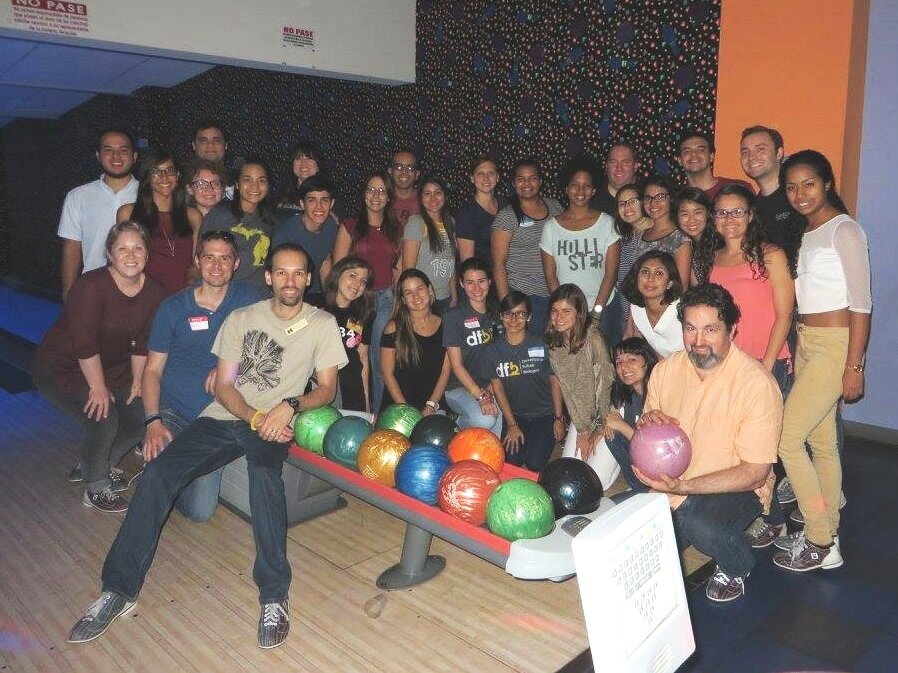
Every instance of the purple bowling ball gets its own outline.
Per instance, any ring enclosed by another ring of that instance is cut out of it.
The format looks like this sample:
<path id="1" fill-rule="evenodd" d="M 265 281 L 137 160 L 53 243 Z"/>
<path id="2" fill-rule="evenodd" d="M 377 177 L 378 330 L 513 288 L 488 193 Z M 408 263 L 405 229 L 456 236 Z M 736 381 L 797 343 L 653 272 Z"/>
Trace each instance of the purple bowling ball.
<path id="1" fill-rule="evenodd" d="M 630 455 L 632 463 L 646 476 L 657 481 L 662 473 L 674 479 L 680 477 L 689 466 L 692 455 L 691 442 L 679 426 L 669 423 L 658 424 L 649 423 L 636 430 L 630 442 Z"/>

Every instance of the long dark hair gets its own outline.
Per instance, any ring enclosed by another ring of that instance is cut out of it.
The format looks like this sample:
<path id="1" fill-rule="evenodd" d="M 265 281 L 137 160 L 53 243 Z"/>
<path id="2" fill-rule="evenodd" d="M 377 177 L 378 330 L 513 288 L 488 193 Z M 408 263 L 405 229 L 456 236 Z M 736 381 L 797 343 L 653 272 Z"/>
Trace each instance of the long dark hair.
<path id="1" fill-rule="evenodd" d="M 617 408 L 626 403 L 632 403 L 635 392 L 634 388 L 621 380 L 616 371 L 616 358 L 622 354 L 631 354 L 640 356 L 645 360 L 646 370 L 643 382 L 644 391 L 647 386 L 649 378 L 654 367 L 658 361 L 658 356 L 643 337 L 631 337 L 621 341 L 618 345 L 614 347 L 612 361 L 615 366 L 615 378 L 611 390 L 611 401 L 613 406 Z"/>
<path id="2" fill-rule="evenodd" d="M 383 214 L 383 221 L 381 227 L 381 231 L 389 241 L 393 244 L 394 252 L 393 266 L 395 266 L 401 241 L 400 227 L 395 217 L 392 206 L 394 197 L 393 186 L 389 176 L 385 171 L 378 170 L 371 173 L 366 177 L 361 195 L 357 205 L 355 226 L 349 232 L 353 248 L 369 234 L 371 229 L 365 197 L 368 183 L 374 178 L 378 178 L 382 180 L 386 190 L 386 201 Z"/>
<path id="3" fill-rule="evenodd" d="M 394 307 L 392 318 L 396 326 L 395 341 L 396 361 L 403 366 L 419 367 L 421 360 L 421 348 L 411 323 L 411 315 L 404 301 L 402 294 L 402 283 L 411 278 L 421 280 L 428 289 L 432 291 L 433 287 L 431 282 L 425 273 L 416 268 L 409 268 L 402 272 L 397 283 L 397 290 L 398 294 Z M 433 296 L 431 292 L 431 309 L 433 304 Z"/>
<path id="4" fill-rule="evenodd" d="M 440 217 L 449 241 L 450 248 L 454 251 L 456 245 L 455 241 L 454 220 L 448 209 L 448 189 L 444 179 L 430 173 L 421 182 L 421 188 L 418 195 L 420 210 L 420 216 L 424 222 L 430 251 L 435 254 L 443 250 L 444 244 L 439 232 L 437 225 L 424 206 L 423 199 L 423 192 L 427 184 L 434 184 L 442 190 L 444 195 L 444 204 L 440 212 Z"/>
<path id="5" fill-rule="evenodd" d="M 749 218 L 744 238 L 740 246 L 744 259 L 749 263 L 753 278 L 768 278 L 768 273 L 764 259 L 765 249 L 770 243 L 764 224 L 760 222 L 754 195 L 750 190 L 740 184 L 729 184 L 722 188 L 715 199 L 715 208 L 720 197 L 732 195 L 744 201 L 749 212 Z M 693 263 L 699 283 L 708 282 L 716 253 L 725 247 L 725 240 L 716 230 L 716 225 L 711 233 L 703 236 L 695 253 Z"/>
<path id="6" fill-rule="evenodd" d="M 524 158 L 516 161 L 511 169 L 510 176 L 512 183 L 509 196 L 509 204 L 512 208 L 518 223 L 523 222 L 526 217 L 521 206 L 519 197 L 513 183 L 517 176 L 517 171 L 521 168 L 526 166 L 534 168 L 538 177 L 542 180 L 543 175 L 538 162 L 532 158 Z"/>
<path id="7" fill-rule="evenodd" d="M 655 186 L 664 189 L 668 194 L 669 211 L 668 215 L 676 227 L 676 213 L 678 209 L 678 201 L 680 186 L 670 176 L 658 174 L 654 174 L 645 179 L 640 183 L 641 187 L 640 192 L 644 198 L 646 189 L 650 186 Z M 644 207 L 644 211 L 648 216 L 647 212 Z"/>
<path id="8" fill-rule="evenodd" d="M 284 175 L 284 185 L 281 203 L 297 206 L 300 198 L 298 193 L 299 189 L 298 179 L 293 171 L 293 162 L 300 157 L 306 157 L 315 161 L 318 166 L 318 173 L 323 175 L 323 169 L 321 156 L 316 146 L 309 142 L 301 141 L 292 148 L 290 156 L 290 160 Z"/>
<path id="9" fill-rule="evenodd" d="M 706 223 L 698 242 L 693 241 L 693 251 L 691 265 L 699 283 L 706 282 L 710 273 L 710 268 L 713 261 L 713 250 L 720 249 L 712 247 L 718 245 L 724 245 L 716 231 L 713 220 L 714 205 L 703 190 L 693 187 L 684 187 L 679 193 L 677 203 L 677 211 L 684 202 L 693 202 L 705 208 L 707 215 Z M 712 249 L 712 257 L 709 261 L 704 251 L 706 247 Z M 674 218 L 679 228 L 678 212 Z"/>
<path id="10" fill-rule="evenodd" d="M 139 185 L 136 200 L 133 207 L 130 219 L 142 224 L 152 236 L 159 224 L 159 211 L 153 199 L 152 188 L 153 170 L 164 163 L 171 161 L 177 170 L 177 165 L 169 151 L 160 147 L 154 147 L 141 154 L 138 172 L 140 176 Z M 187 213 L 186 191 L 177 175 L 173 181 L 171 216 L 174 236 L 181 237 L 192 237 L 193 233 Z"/>
<path id="11" fill-rule="evenodd" d="M 346 256 L 333 265 L 324 283 L 325 301 L 325 309 L 330 310 L 337 306 L 336 296 L 340 277 L 345 272 L 357 269 L 367 270 L 369 282 L 373 277 L 373 269 L 367 261 L 355 256 Z M 348 309 L 349 316 L 363 324 L 367 321 L 373 309 L 373 293 L 367 285 L 362 294 L 350 302 Z"/>
<path id="12" fill-rule="evenodd" d="M 556 348 L 567 347 L 571 354 L 578 353 L 586 341 L 589 324 L 586 298 L 582 290 L 576 285 L 568 283 L 560 285 L 551 295 L 549 302 L 550 309 L 556 303 L 563 300 L 568 302 L 574 308 L 576 316 L 566 344 L 564 334 L 554 329 L 550 322 L 543 339 L 549 348 Z"/>
<path id="13" fill-rule="evenodd" d="M 268 192 L 262 202 L 258 204 L 255 212 L 264 223 L 274 226 L 275 222 L 274 209 L 272 205 L 271 180 L 271 173 L 265 160 L 260 157 L 254 156 L 249 156 L 241 164 L 237 172 L 237 179 L 234 188 L 234 195 L 230 205 L 231 212 L 238 218 L 242 218 L 245 214 L 242 208 L 240 192 L 240 177 L 244 168 L 250 165 L 255 165 L 260 167 L 264 170 L 269 183 Z"/>
<path id="14" fill-rule="evenodd" d="M 683 295 L 683 285 L 673 256 L 669 253 L 658 250 L 650 250 L 639 257 L 634 263 L 622 282 L 621 289 L 624 296 L 630 303 L 639 307 L 645 307 L 645 300 L 638 287 L 638 277 L 642 267 L 646 262 L 654 259 L 660 261 L 667 271 L 671 287 L 666 290 L 661 302 L 668 305 Z"/>
<path id="15" fill-rule="evenodd" d="M 824 186 L 829 183 L 829 188 L 825 189 L 827 201 L 840 213 L 849 214 L 848 210 L 836 189 L 836 182 L 831 163 L 823 154 L 815 150 L 806 149 L 792 154 L 783 162 L 780 171 L 780 184 L 785 186 L 788 170 L 797 165 L 803 165 L 809 168 L 824 182 Z"/>
<path id="16" fill-rule="evenodd" d="M 464 289 L 463 280 L 465 273 L 473 270 L 483 272 L 491 283 L 486 297 L 486 312 L 490 318 L 494 322 L 498 319 L 499 307 L 499 299 L 493 281 L 491 267 L 478 257 L 471 257 L 460 264 L 457 270 L 457 276 L 459 285 Z"/>
<path id="17" fill-rule="evenodd" d="M 628 240 L 632 238 L 634 234 L 634 230 L 633 225 L 625 221 L 620 215 L 620 207 L 617 205 L 614 215 L 614 229 L 624 240 Z M 642 211 L 642 192 L 639 186 L 635 183 L 629 183 L 621 187 L 617 192 L 615 203 L 619 199 L 622 192 L 627 191 L 635 191 L 639 202 L 639 207 Z"/>

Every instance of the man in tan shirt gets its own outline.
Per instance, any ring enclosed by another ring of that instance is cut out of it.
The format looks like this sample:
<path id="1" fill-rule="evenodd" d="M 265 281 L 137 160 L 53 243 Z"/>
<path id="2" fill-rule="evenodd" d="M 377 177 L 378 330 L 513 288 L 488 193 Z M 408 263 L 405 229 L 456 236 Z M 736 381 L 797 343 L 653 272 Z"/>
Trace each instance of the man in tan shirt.
<path id="1" fill-rule="evenodd" d="M 769 371 L 731 342 L 741 313 L 727 290 L 716 284 L 705 284 L 690 289 L 682 298 L 677 313 L 683 327 L 685 350 L 672 355 L 655 366 L 649 382 L 645 410 L 638 424 L 677 423 L 692 443 L 692 459 L 686 471 L 678 479 L 662 475 L 659 480 L 651 480 L 634 467 L 636 475 L 652 489 L 669 494 L 676 529 L 682 545 L 690 544 L 716 560 L 717 568 L 705 591 L 709 599 L 720 602 L 733 600 L 744 594 L 744 581 L 754 566 L 754 553 L 743 531 L 770 503 L 774 479 L 771 466 L 776 460 L 783 415 L 782 395 Z"/>

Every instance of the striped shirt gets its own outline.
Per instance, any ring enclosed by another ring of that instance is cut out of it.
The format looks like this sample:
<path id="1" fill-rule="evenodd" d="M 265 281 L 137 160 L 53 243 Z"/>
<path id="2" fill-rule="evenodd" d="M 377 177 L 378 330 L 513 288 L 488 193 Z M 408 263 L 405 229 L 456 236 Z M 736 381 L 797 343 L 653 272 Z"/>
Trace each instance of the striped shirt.
<path id="1" fill-rule="evenodd" d="M 506 269 L 509 287 L 531 295 L 546 297 L 550 295 L 545 279 L 540 252 L 540 242 L 544 225 L 551 218 L 561 213 L 563 209 L 557 200 L 549 197 L 542 197 L 548 212 L 544 219 L 534 220 L 526 216 L 520 224 L 511 205 L 502 208 L 497 214 L 492 224 L 493 228 L 508 231 L 511 235 L 506 262 Z"/>

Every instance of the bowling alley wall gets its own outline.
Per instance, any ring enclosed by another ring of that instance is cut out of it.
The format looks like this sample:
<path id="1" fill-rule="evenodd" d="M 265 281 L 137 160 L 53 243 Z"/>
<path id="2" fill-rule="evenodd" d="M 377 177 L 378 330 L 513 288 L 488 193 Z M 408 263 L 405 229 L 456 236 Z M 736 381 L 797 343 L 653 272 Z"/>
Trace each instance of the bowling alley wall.
<path id="1" fill-rule="evenodd" d="M 713 130 L 721 0 L 555 0 L 551 3 L 534 0 L 419 0 L 417 7 L 417 83 L 397 87 L 220 66 L 170 89 L 147 87 L 128 97 L 97 96 L 58 120 L 17 120 L 2 130 L 0 186 L 0 273 L 52 292 L 58 291 L 59 245 L 55 233 L 65 192 L 100 175 L 93 156 L 96 130 L 109 124 L 129 127 L 142 142 L 167 146 L 182 159 L 190 155 L 191 126 L 199 117 L 218 117 L 229 132 L 229 165 L 250 153 L 270 160 L 275 184 L 282 185 L 292 144 L 303 138 L 317 143 L 343 200 L 355 202 L 367 171 L 386 166 L 394 147 L 411 146 L 420 156 L 423 169 L 440 171 L 449 183 L 453 207 L 469 197 L 472 188 L 467 177 L 471 160 L 482 152 L 494 152 L 504 168 L 523 156 L 535 156 L 544 166 L 547 193 L 557 195 L 555 176 L 565 160 L 585 152 L 602 157 L 611 143 L 624 139 L 637 145 L 644 172 L 677 173 L 675 140 L 685 127 Z"/>

